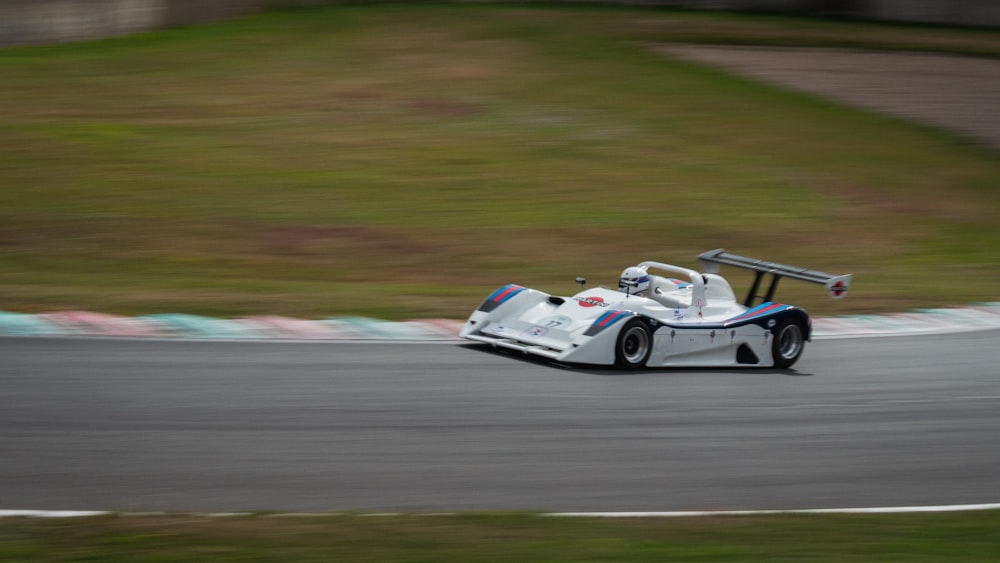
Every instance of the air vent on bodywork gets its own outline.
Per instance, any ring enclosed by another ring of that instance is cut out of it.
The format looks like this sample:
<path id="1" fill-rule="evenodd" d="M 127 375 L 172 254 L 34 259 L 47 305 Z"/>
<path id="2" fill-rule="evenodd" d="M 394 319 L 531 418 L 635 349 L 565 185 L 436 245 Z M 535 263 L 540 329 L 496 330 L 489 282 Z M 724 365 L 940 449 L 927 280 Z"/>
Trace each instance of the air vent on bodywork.
<path id="1" fill-rule="evenodd" d="M 759 364 L 759 359 L 747 344 L 741 344 L 737 350 L 736 359 L 739 364 Z"/>
<path id="2" fill-rule="evenodd" d="M 561 305 L 565 303 L 565 299 L 561 297 L 553 296 L 548 297 L 548 302 L 555 305 Z"/>

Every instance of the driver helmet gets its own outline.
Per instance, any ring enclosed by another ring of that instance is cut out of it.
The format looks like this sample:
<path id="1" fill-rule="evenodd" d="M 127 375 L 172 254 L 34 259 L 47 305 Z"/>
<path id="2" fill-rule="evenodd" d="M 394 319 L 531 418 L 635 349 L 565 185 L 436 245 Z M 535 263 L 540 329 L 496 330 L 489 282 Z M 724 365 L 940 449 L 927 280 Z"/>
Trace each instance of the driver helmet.
<path id="1" fill-rule="evenodd" d="M 625 269 L 620 276 L 619 285 L 619 291 L 631 295 L 644 295 L 649 289 L 649 276 L 645 268 L 634 266 Z"/>

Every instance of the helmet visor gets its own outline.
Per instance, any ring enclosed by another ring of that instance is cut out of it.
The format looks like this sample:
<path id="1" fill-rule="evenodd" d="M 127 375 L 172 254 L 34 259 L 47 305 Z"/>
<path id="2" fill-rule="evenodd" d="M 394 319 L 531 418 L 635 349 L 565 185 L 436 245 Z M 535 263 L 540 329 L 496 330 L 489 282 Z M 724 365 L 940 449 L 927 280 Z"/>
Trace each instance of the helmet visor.
<path id="1" fill-rule="evenodd" d="M 638 287 L 642 284 L 648 283 L 649 279 L 648 276 L 642 276 L 640 277 L 624 277 L 620 278 L 619 283 L 619 289 L 632 288 Z"/>

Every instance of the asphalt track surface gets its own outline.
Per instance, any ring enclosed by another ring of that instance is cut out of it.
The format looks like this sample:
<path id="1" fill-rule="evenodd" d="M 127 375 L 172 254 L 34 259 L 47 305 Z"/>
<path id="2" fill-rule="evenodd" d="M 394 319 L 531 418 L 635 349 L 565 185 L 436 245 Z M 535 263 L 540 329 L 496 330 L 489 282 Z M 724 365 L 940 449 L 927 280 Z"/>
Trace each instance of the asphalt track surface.
<path id="1" fill-rule="evenodd" d="M 465 345 L 439 344 L 196 342 L 55 338 L 0 338 L 0 509 L 162 511 L 461 511 L 465 510 L 630 511 L 790 509 L 968 504 L 1000 502 L 1000 330 L 948 335 L 813 341 L 794 370 L 662 370 L 634 373 L 593 369 L 567 369 Z"/>

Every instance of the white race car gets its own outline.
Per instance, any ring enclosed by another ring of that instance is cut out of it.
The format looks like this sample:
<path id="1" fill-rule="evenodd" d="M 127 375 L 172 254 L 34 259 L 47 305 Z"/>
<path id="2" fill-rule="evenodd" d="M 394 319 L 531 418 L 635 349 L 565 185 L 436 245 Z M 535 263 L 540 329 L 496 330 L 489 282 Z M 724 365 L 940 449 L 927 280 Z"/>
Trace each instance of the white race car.
<path id="1" fill-rule="evenodd" d="M 808 313 L 797 307 L 771 301 L 781 277 L 823 284 L 833 299 L 845 297 L 851 281 L 851 275 L 833 275 L 735 255 L 719 249 L 699 255 L 704 273 L 664 263 L 648 261 L 625 269 L 617 290 L 602 288 L 586 289 L 583 278 L 576 279 L 585 289 L 571 297 L 557 296 L 512 284 L 496 289 L 471 315 L 459 333 L 463 338 L 571 364 L 615 365 L 625 369 L 667 366 L 747 366 L 789 368 L 798 360 L 812 332 Z M 738 302 L 729 283 L 716 273 L 720 264 L 752 270 L 756 276 L 744 302 Z M 757 294 L 766 275 L 772 276 L 764 296 Z"/>

